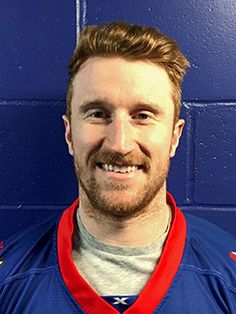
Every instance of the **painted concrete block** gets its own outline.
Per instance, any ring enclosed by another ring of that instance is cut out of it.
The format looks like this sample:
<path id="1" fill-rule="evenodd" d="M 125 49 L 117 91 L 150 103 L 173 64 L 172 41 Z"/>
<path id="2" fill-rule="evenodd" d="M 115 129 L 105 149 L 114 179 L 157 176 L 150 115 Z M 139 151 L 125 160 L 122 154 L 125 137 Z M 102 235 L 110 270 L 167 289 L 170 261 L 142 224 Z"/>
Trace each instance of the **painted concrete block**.
<path id="1" fill-rule="evenodd" d="M 194 187 L 194 201 L 199 204 L 236 205 L 236 195 L 235 191 L 236 185 L 236 122 L 236 103 L 219 104 L 196 106 L 195 109 L 195 117 L 194 148 L 195 152 Z"/>
<path id="2" fill-rule="evenodd" d="M 10 0 L 1 2 L 0 19 L 0 71 L 1 75 L 0 82 L 0 99 L 57 99 L 65 97 L 65 93 L 67 81 L 67 65 L 75 45 L 76 41 L 76 1 L 58 1 L 54 0 L 46 1 L 39 1 L 35 0 L 27 1 L 16 1 Z"/>
<path id="3" fill-rule="evenodd" d="M 61 116 L 65 111 L 65 105 L 63 102 L 43 101 L 13 101 L 9 102 L 0 102 L 0 170 L 1 174 L 0 179 L 0 185 L 1 189 L 0 198 L 0 205 L 22 205 L 29 204 L 40 205 L 67 204 L 71 202 L 77 194 L 72 160 L 67 153 L 67 148 L 64 139 L 64 125 Z"/>

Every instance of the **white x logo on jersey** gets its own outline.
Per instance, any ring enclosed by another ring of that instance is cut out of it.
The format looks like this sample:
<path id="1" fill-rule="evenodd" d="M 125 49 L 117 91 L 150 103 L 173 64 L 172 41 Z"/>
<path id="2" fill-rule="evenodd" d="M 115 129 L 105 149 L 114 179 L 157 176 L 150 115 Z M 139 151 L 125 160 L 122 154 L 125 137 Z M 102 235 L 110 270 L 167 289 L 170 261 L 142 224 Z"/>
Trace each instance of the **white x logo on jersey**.
<path id="1" fill-rule="evenodd" d="M 127 305 L 127 303 L 125 301 L 129 298 L 127 297 L 120 297 L 122 298 L 118 297 L 114 297 L 115 302 L 112 304 L 120 304 Z"/>

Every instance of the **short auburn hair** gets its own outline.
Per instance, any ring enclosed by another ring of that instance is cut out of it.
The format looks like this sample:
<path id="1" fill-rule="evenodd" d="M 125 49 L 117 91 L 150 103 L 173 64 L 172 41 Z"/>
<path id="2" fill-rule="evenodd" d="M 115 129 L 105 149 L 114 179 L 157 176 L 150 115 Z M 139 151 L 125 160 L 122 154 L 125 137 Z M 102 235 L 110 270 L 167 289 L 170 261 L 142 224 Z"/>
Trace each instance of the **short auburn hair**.
<path id="1" fill-rule="evenodd" d="M 148 61 L 163 67 L 166 71 L 173 85 L 173 99 L 175 107 L 175 122 L 178 120 L 181 107 L 181 84 L 187 68 L 190 64 L 186 58 L 181 52 L 176 41 L 165 35 L 155 28 L 129 24 L 125 22 L 113 22 L 105 25 L 93 25 L 85 27 L 80 33 L 78 43 L 68 66 L 69 80 L 67 94 L 67 115 L 70 120 L 71 114 L 71 102 L 73 95 L 73 85 L 74 79 L 82 64 L 86 62 L 89 58 L 96 57 L 112 57 L 117 56 L 132 61 Z"/>

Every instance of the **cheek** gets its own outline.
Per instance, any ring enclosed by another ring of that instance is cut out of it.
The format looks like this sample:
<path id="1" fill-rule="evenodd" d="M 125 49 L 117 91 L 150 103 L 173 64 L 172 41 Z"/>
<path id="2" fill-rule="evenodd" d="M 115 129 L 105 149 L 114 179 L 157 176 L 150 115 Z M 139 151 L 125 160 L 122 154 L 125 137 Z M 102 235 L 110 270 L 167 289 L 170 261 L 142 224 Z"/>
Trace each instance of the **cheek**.
<path id="1" fill-rule="evenodd" d="M 95 128 L 81 125 L 82 126 L 79 126 L 73 130 L 73 147 L 75 152 L 77 156 L 80 155 L 84 155 L 89 154 L 89 153 L 100 142 L 102 137 L 99 131 Z"/>
<path id="2" fill-rule="evenodd" d="M 171 143 L 171 134 L 169 130 L 170 129 L 162 128 L 156 128 L 153 130 L 146 130 L 148 131 L 142 133 L 141 138 L 142 136 L 142 141 L 145 146 L 156 153 L 157 154 L 161 154 L 162 152 L 169 151 Z"/>

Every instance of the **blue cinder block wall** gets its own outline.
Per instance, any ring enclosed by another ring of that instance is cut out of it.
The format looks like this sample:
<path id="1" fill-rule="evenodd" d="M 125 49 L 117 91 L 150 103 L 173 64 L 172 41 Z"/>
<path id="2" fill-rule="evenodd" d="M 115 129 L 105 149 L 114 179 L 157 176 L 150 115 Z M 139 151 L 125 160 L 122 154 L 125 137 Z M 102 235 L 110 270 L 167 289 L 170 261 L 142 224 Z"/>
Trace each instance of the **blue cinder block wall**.
<path id="1" fill-rule="evenodd" d="M 232 0 L 189 0 L 164 1 L 146 0 L 113 0 L 35 1 L 18 1 L 10 0 L 1 2 L 0 19 L 0 180 L 0 236 L 1 240 L 31 224 L 39 221 L 48 215 L 57 215 L 78 195 L 72 160 L 68 154 L 64 140 L 64 131 L 61 116 L 65 111 L 65 98 L 67 79 L 66 66 L 76 44 L 76 39 L 81 28 L 88 24 L 98 24 L 116 20 L 121 20 L 155 26 L 178 41 L 182 50 L 192 63 L 183 86 L 183 99 L 182 116 L 186 121 L 185 129 L 178 153 L 173 161 L 168 181 L 168 188 L 175 197 L 179 206 L 184 210 L 206 218 L 232 233 L 236 234 L 235 222 L 236 218 L 236 89 L 235 85 L 236 61 L 235 57 L 236 45 L 236 2 Z"/>

